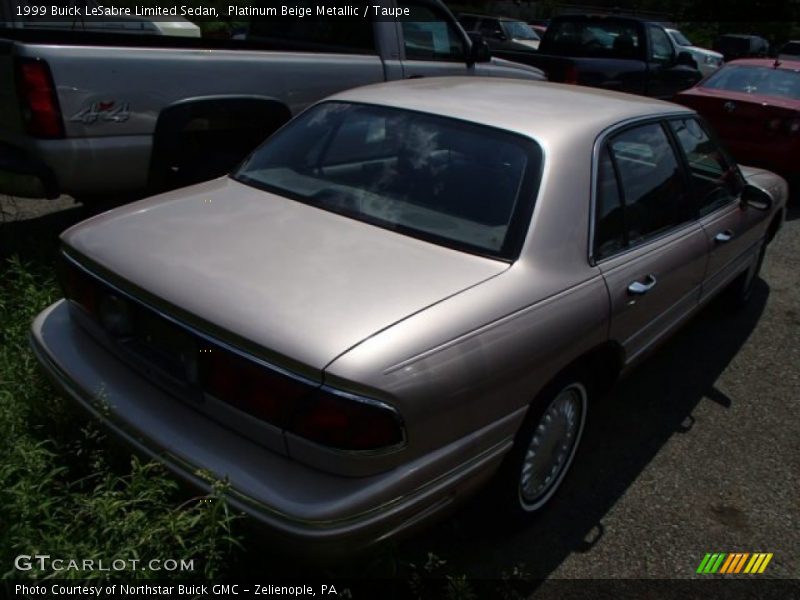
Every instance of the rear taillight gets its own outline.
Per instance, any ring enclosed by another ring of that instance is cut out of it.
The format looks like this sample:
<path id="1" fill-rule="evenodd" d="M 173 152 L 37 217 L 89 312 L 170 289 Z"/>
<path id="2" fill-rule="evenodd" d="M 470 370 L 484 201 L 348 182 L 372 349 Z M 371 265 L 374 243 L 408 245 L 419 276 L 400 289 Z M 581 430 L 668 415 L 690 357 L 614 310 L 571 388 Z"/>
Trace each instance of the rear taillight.
<path id="1" fill-rule="evenodd" d="M 66 298 L 76 303 L 90 313 L 96 316 L 100 294 L 100 289 L 95 280 L 74 264 L 65 256 L 61 255 L 56 266 L 57 277 L 63 293 Z"/>
<path id="2" fill-rule="evenodd" d="M 319 444 L 338 449 L 354 451 L 380 450 L 399 445 L 404 439 L 402 424 L 396 412 L 387 405 L 377 401 L 334 391 L 260 364 L 216 345 L 200 345 L 198 367 L 201 386 L 206 393 L 254 417 Z"/>
<path id="3" fill-rule="evenodd" d="M 796 135 L 800 133 L 800 118 L 785 119 L 784 118 L 769 118 L 765 124 L 766 129 L 773 132 L 782 133 L 786 133 L 790 135 Z"/>
<path id="4" fill-rule="evenodd" d="M 392 408 L 380 402 L 334 391 L 323 387 L 295 415 L 288 430 L 300 436 L 329 447 L 353 451 L 363 451 L 388 448 L 404 443 L 403 427 L 399 416 Z"/>
<path id="5" fill-rule="evenodd" d="M 49 67 L 45 61 L 36 59 L 20 58 L 16 62 L 17 72 L 17 88 L 22 107 L 23 117 L 27 131 L 30 135 L 40 138 L 64 138 L 64 127 L 56 93 Z"/>
<path id="6" fill-rule="evenodd" d="M 285 428 L 294 409 L 300 400 L 308 396 L 314 389 L 313 385 L 249 360 L 221 347 L 201 343 L 198 356 L 198 370 L 201 386 L 205 392 L 226 403 L 261 420 L 281 428 Z"/>
<path id="7" fill-rule="evenodd" d="M 565 70 L 564 75 L 564 83 L 571 84 L 578 84 L 578 70 L 576 65 L 568 65 Z"/>
<path id="8" fill-rule="evenodd" d="M 186 332 L 193 340 L 192 345 L 197 348 L 196 379 L 204 393 L 260 420 L 319 444 L 338 449 L 352 451 L 375 451 L 395 448 L 405 441 L 404 427 L 398 413 L 390 406 L 380 401 L 340 392 L 251 359 L 226 346 L 209 341 L 199 335 Z M 65 297 L 82 307 L 102 324 L 111 335 L 137 336 L 133 323 L 142 323 L 144 315 L 152 311 L 117 295 L 65 256 L 61 254 L 57 267 L 57 275 Z M 148 318 L 161 319 L 153 313 Z"/>

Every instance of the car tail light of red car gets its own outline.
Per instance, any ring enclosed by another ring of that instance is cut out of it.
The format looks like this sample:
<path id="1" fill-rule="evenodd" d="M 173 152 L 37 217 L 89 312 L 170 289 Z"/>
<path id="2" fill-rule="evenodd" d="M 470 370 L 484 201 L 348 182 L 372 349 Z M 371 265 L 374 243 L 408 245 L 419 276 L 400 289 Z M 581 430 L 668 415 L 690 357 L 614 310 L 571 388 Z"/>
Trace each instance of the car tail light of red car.
<path id="1" fill-rule="evenodd" d="M 782 119 L 784 118 L 770 118 L 766 123 L 766 127 L 769 131 L 786 133 L 790 135 L 796 135 L 800 133 L 800 118 Z"/>

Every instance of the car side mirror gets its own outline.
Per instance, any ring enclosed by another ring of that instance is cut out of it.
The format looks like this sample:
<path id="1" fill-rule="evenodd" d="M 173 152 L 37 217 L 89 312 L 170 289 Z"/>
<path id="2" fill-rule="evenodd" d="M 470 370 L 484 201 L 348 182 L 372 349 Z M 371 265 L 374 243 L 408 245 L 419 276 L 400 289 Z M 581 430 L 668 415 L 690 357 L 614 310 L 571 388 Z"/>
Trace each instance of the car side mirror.
<path id="1" fill-rule="evenodd" d="M 698 66 L 693 56 L 688 51 L 682 51 L 677 54 L 676 63 L 677 65 L 688 66 L 697 69 Z"/>
<path id="2" fill-rule="evenodd" d="M 771 195 L 766 191 L 752 184 L 746 184 L 741 195 L 741 202 L 743 206 L 750 207 L 762 211 L 767 211 L 772 208 L 774 201 Z"/>
<path id="3" fill-rule="evenodd" d="M 492 32 L 491 37 L 492 37 L 498 40 L 503 41 L 507 40 L 507 36 L 506 35 L 503 31 L 502 29 L 497 29 Z"/>
<path id="4" fill-rule="evenodd" d="M 470 39 L 471 43 L 468 59 L 470 63 L 478 63 L 489 62 L 491 59 L 491 51 L 483 35 L 477 32 L 470 32 L 467 34 Z"/>

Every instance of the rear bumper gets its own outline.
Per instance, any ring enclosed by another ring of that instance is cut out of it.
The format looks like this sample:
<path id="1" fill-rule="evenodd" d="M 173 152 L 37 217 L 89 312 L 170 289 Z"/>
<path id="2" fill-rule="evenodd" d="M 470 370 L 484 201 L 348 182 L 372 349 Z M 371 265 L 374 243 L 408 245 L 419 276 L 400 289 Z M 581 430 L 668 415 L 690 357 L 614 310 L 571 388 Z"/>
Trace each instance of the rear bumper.
<path id="1" fill-rule="evenodd" d="M 56 198 L 60 195 L 55 175 L 51 169 L 43 161 L 33 158 L 26 150 L 0 141 L 0 194 L 15 196 L 38 198 Z"/>
<path id="2" fill-rule="evenodd" d="M 408 533 L 451 506 L 455 500 L 478 488 L 495 471 L 514 440 L 505 438 L 476 455 L 466 452 L 477 436 L 492 435 L 500 424 L 493 424 L 489 432 L 481 430 L 440 449 L 384 473 L 367 477 L 347 478 L 321 472 L 274 453 L 220 425 L 157 388 L 103 349 L 70 318 L 68 305 L 63 299 L 42 312 L 32 325 L 31 344 L 37 359 L 51 378 L 83 408 L 140 453 L 158 461 L 192 485 L 208 492 L 214 479 L 230 482 L 229 504 L 262 522 L 268 535 L 284 550 L 311 558 L 326 559 L 363 551 L 381 542 Z M 422 484 L 409 484 L 420 470 L 436 473 L 438 465 L 440 473 Z M 514 412 L 502 421 L 518 420 L 521 416 Z M 453 457 L 459 457 L 458 466 L 452 469 Z"/>

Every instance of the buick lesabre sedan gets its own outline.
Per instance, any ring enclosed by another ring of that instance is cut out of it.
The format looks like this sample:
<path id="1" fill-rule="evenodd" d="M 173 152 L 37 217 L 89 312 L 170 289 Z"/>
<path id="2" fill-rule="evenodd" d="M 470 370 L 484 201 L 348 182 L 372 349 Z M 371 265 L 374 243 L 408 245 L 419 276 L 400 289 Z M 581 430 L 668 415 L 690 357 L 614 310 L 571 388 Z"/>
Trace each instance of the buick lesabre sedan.
<path id="1" fill-rule="evenodd" d="M 737 166 L 694 112 L 675 104 L 581 87 L 481 79 L 441 78 L 383 84 L 338 94 L 306 110 L 262 145 L 230 176 L 154 197 L 97 216 L 64 232 L 60 272 L 65 298 L 46 309 L 33 323 L 32 344 L 40 363 L 67 393 L 129 443 L 202 488 L 210 477 L 228 479 L 232 504 L 258 518 L 283 546 L 311 554 L 353 552 L 413 530 L 493 478 L 498 501 L 508 514 L 527 518 L 549 503 L 572 465 L 591 407 L 612 382 L 723 289 L 740 301 L 747 300 L 768 244 L 782 223 L 787 185 L 772 173 Z"/>

